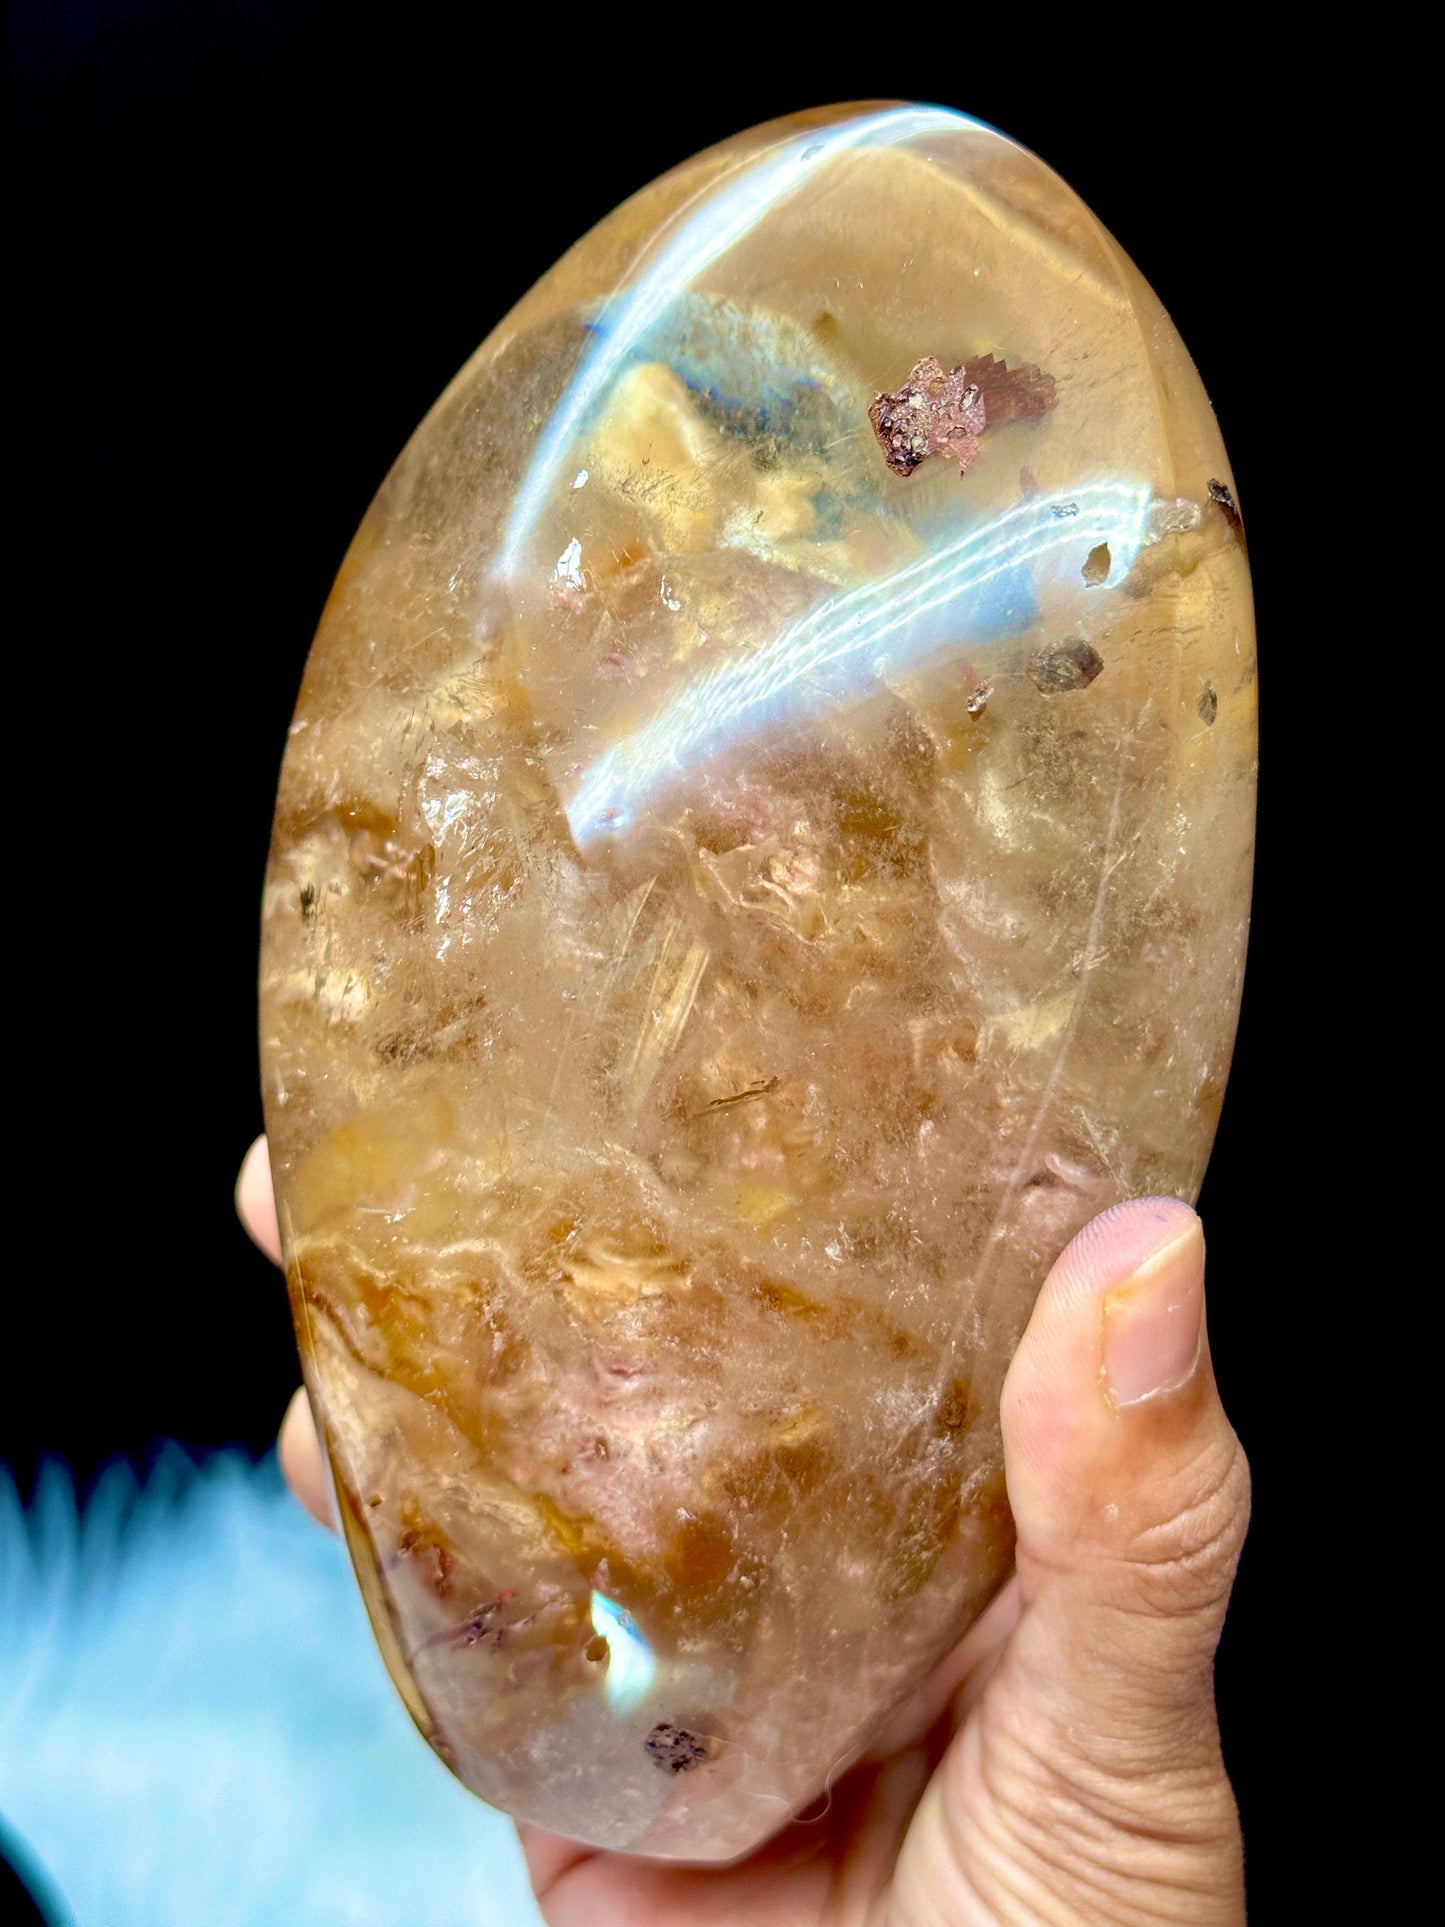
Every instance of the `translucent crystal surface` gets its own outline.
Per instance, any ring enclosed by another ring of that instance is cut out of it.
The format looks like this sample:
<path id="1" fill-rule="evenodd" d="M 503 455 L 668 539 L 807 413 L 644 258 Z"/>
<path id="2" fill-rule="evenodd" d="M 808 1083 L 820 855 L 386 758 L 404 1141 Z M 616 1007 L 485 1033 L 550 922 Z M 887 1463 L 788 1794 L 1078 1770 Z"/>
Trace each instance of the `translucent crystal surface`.
<path id="1" fill-rule="evenodd" d="M 996 1416 L 1000 1380 L 1047 1264 L 1086 1217 L 1128 1194 L 1197 1191 L 1223 1092 L 1242 963 L 1252 816 L 1255 694 L 1247 569 L 1227 461 L 1196 373 L 1156 299 L 1089 211 L 1047 167 L 1000 136 L 941 109 L 843 108 L 757 129 L 678 168 L 604 221 L 523 299 L 441 398 L 388 477 L 345 562 L 313 648 L 285 762 L 266 894 L 262 1013 L 267 1112 L 297 1326 L 358 1575 L 395 1680 L 431 1744 L 478 1793 L 522 1816 L 598 1844 L 701 1859 L 740 1853 L 814 1796 L 990 1599 L 1011 1561 Z"/>

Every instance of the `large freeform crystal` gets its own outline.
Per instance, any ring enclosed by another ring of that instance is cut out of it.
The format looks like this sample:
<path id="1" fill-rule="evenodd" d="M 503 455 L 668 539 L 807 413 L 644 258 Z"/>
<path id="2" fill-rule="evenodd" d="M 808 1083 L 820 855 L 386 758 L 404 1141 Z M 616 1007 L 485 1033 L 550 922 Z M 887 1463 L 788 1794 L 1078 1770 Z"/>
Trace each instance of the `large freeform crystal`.
<path id="1" fill-rule="evenodd" d="M 933 107 L 825 111 L 752 131 L 681 166 L 606 219 L 521 301 L 438 402 L 387 479 L 344 564 L 311 655 L 281 782 L 265 908 L 263 1031 L 268 1121 L 297 1327 L 354 1561 L 383 1651 L 418 1725 L 469 1786 L 520 1816 L 609 1847 L 708 1859 L 746 1850 L 816 1794 L 987 1603 L 1011 1561 L 996 1412 L 1001 1378 L 1049 1260 L 1092 1213 L 1129 1194 L 1196 1192 L 1222 1097 L 1244 951 L 1256 700 L 1247 571 L 1229 467 L 1197 375 L 1151 291 L 1086 208 L 1045 165 L 989 129 Z"/>

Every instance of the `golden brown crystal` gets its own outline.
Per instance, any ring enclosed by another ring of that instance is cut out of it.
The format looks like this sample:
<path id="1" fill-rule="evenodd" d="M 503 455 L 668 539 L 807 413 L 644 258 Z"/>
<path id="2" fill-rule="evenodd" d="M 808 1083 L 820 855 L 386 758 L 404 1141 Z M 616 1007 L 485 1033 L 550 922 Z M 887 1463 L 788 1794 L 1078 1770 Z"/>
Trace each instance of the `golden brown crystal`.
<path id="1" fill-rule="evenodd" d="M 757 129 L 678 168 L 607 219 L 528 294 L 443 396 L 388 477 L 344 564 L 310 659 L 282 779 L 266 898 L 262 1013 L 268 1120 L 297 1326 L 357 1571 L 394 1677 L 432 1745 L 485 1797 L 553 1829 L 606 1845 L 702 1859 L 742 1852 L 806 1802 L 988 1602 L 1011 1557 L 997 1434 L 998 1387 L 1044 1269 L 1086 1217 L 1124 1195 L 1197 1191 L 1224 1086 L 1242 961 L 1252 818 L 1254 679 L 1247 573 L 1223 448 L 1191 362 L 1145 284 L 1077 198 L 1042 164 L 989 130 L 936 108 L 846 108 Z M 880 399 L 903 421 L 917 368 L 939 369 L 949 458 L 892 472 L 869 421 Z"/>

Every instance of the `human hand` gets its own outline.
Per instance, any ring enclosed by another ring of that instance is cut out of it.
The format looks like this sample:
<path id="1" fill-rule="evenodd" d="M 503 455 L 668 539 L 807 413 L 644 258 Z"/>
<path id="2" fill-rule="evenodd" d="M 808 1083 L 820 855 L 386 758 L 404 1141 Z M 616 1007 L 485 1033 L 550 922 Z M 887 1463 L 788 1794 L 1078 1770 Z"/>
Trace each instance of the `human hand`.
<path id="1" fill-rule="evenodd" d="M 1170 1198 L 1116 1205 L 1082 1230 L 1051 1269 L 1004 1386 L 1002 1417 L 1008 1492 L 1018 1532 L 1017 1575 L 930 1681 L 876 1735 L 869 1753 L 834 1785 L 825 1813 L 792 1824 L 757 1853 L 726 1869 L 688 1868 L 597 1850 L 523 1826 L 523 1844 L 542 1911 L 552 1927 L 923 1927 L 1236 1927 L 1245 1920 L 1241 1834 L 1221 1755 L 1213 1698 L 1213 1658 L 1248 1518 L 1248 1467 L 1219 1401 L 1203 1329 L 1204 1244 L 1197 1215 Z M 307 1404 L 298 1392 L 281 1430 L 281 1460 L 289 1482 L 308 1511 L 328 1523 L 331 1503 Z M 264 1139 L 249 1152 L 236 1190 L 241 1217 L 260 1246 L 280 1260 Z"/>

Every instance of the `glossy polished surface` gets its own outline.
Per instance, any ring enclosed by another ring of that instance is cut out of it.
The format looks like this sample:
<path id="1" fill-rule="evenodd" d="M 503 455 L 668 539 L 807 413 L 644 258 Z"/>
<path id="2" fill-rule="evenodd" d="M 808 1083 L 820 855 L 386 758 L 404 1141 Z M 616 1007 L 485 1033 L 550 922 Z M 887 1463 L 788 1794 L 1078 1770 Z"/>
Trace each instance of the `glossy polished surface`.
<path id="1" fill-rule="evenodd" d="M 699 1859 L 741 1853 L 813 1797 L 994 1594 L 1012 1554 L 996 1423 L 1001 1378 L 1048 1262 L 1089 1215 L 1125 1195 L 1197 1192 L 1223 1093 L 1243 959 L 1253 802 L 1254 680 L 1247 568 L 1226 458 L 1196 373 L 1155 298 L 1094 218 L 1046 166 L 988 129 L 936 108 L 840 108 L 755 130 L 678 168 L 611 215 L 526 296 L 437 403 L 381 490 L 341 570 L 309 663 L 282 779 L 266 898 L 262 1013 L 267 1112 L 297 1326 L 356 1567 L 387 1659 L 418 1724 L 470 1786 L 519 1815 L 594 1843 Z"/>

